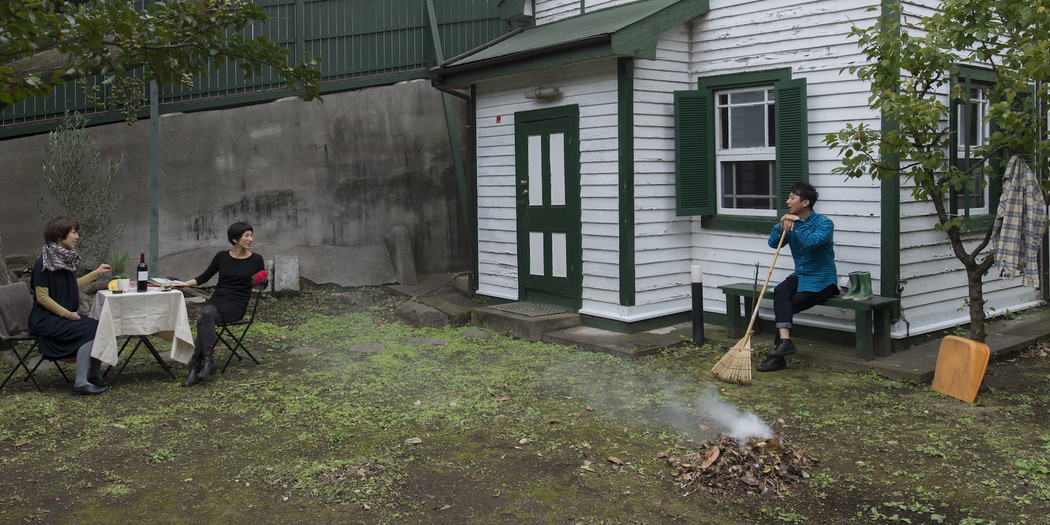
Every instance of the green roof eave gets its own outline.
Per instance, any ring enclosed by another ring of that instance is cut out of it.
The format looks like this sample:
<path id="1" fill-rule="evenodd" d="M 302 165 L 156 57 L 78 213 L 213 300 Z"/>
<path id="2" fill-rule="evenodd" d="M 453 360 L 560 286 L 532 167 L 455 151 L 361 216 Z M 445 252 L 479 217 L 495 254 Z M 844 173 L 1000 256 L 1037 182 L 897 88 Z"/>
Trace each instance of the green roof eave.
<path id="1" fill-rule="evenodd" d="M 604 9 L 525 29 L 520 33 L 431 72 L 448 85 L 469 85 L 475 81 L 584 61 L 613 57 L 655 58 L 657 43 L 661 35 L 670 29 L 709 11 L 709 0 L 640 0 L 640 1 Z"/>

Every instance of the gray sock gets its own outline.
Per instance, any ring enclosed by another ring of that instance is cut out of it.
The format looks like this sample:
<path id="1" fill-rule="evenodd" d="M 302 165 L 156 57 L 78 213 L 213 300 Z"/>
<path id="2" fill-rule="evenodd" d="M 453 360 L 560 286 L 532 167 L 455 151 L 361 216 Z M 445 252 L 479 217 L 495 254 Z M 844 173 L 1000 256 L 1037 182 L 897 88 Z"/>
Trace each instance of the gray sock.
<path id="1" fill-rule="evenodd" d="M 94 364 L 99 362 L 91 357 L 91 352 L 94 341 L 89 341 L 81 346 L 78 350 L 76 356 L 76 365 L 74 386 L 81 387 L 89 384 L 88 378 L 89 372 L 93 370 L 97 373 L 99 367 Z"/>

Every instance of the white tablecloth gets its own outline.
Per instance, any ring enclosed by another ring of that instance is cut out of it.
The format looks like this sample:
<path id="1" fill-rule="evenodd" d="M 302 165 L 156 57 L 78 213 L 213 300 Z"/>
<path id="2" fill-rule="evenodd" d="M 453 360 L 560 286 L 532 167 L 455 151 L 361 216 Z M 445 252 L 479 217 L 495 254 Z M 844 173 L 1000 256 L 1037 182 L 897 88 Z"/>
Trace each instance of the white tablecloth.
<path id="1" fill-rule="evenodd" d="M 170 355 L 173 360 L 183 363 L 189 363 L 195 350 L 183 293 L 177 290 L 163 291 L 152 289 L 144 293 L 130 291 L 120 294 L 114 294 L 109 291 L 101 291 L 96 294 L 91 316 L 99 321 L 91 356 L 109 365 L 116 365 L 119 359 L 118 336 L 134 336 L 157 335 L 172 342 Z"/>

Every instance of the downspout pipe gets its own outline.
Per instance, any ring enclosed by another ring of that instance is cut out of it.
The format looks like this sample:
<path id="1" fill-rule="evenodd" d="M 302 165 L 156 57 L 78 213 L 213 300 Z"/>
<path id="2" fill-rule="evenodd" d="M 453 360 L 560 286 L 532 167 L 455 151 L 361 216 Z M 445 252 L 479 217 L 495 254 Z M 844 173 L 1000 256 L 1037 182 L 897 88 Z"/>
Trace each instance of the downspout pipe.
<path id="1" fill-rule="evenodd" d="M 480 52 L 504 41 L 520 33 L 527 28 L 524 26 L 519 26 L 488 42 L 482 44 L 472 49 L 443 61 L 439 65 L 439 70 L 447 67 L 451 64 Z"/>
<path id="2" fill-rule="evenodd" d="M 452 89 L 443 84 L 444 76 L 444 70 L 451 64 L 480 52 L 504 41 L 524 31 L 527 27 L 521 26 L 513 29 L 488 42 L 482 44 L 472 49 L 448 59 L 442 61 L 437 68 L 431 69 L 428 73 L 432 86 L 436 89 L 442 92 L 459 98 L 469 103 L 473 104 L 473 98 L 469 95 L 463 93 Z"/>
<path id="3" fill-rule="evenodd" d="M 450 64 L 491 47 L 523 31 L 524 27 L 516 28 L 492 40 L 444 61 L 440 40 L 437 35 L 437 20 L 433 0 L 425 0 L 435 57 L 439 66 L 428 71 L 428 75 L 434 88 L 445 94 L 459 98 L 467 103 L 468 113 L 467 129 L 473 129 L 474 109 L 473 89 L 470 95 L 451 89 L 443 84 L 444 77 L 443 70 Z M 469 288 L 472 293 L 478 289 L 477 252 L 477 242 L 475 237 L 476 225 L 472 211 L 476 211 L 476 202 L 473 210 L 468 207 L 469 195 L 466 170 L 460 157 L 459 148 L 453 123 L 451 103 L 446 95 L 444 102 L 449 137 L 453 152 L 454 162 L 456 166 L 458 187 L 466 235 L 469 243 L 470 263 L 471 268 L 469 280 Z M 469 151 L 474 151 L 473 137 L 469 137 Z"/>

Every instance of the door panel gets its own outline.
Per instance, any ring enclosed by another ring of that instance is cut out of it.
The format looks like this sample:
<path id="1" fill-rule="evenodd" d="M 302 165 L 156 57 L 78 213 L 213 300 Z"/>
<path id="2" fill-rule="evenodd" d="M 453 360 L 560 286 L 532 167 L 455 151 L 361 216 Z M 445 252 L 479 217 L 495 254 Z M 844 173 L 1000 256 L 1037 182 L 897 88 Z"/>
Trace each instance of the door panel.
<path id="1" fill-rule="evenodd" d="M 580 307 L 582 292 L 582 265 L 578 123 L 578 108 L 574 107 L 523 113 L 516 116 L 516 148 L 518 183 L 519 300 L 551 303 L 574 308 Z"/>

